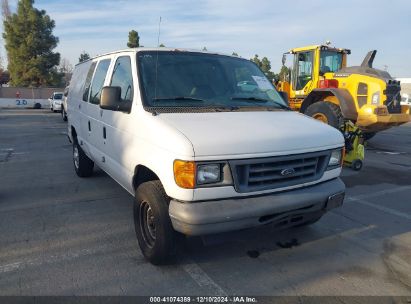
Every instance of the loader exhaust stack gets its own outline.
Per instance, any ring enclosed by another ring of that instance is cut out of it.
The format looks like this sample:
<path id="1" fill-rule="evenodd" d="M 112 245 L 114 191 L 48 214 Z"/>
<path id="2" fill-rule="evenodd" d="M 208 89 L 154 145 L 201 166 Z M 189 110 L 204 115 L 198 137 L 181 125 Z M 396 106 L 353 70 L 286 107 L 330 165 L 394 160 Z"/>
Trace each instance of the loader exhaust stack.
<path id="1" fill-rule="evenodd" d="M 373 50 L 369 52 L 368 52 L 363 61 L 361 64 L 361 67 L 365 67 L 372 68 L 372 66 L 375 56 L 377 52 L 377 50 Z"/>

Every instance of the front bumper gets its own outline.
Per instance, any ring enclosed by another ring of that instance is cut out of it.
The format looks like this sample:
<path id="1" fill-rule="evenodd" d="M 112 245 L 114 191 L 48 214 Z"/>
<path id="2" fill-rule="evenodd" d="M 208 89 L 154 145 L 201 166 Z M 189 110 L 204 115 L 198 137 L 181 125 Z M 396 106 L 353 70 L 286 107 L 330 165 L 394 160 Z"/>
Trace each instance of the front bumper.
<path id="1" fill-rule="evenodd" d="M 282 228 L 296 225 L 305 222 L 322 214 L 331 209 L 341 206 L 343 202 L 345 191 L 345 186 L 339 177 L 338 178 L 308 187 L 277 193 L 261 196 L 228 199 L 212 201 L 194 202 L 183 202 L 171 200 L 169 208 L 169 213 L 173 227 L 175 230 L 187 235 L 203 235 L 248 228 L 270 223 L 277 224 L 281 224 Z"/>

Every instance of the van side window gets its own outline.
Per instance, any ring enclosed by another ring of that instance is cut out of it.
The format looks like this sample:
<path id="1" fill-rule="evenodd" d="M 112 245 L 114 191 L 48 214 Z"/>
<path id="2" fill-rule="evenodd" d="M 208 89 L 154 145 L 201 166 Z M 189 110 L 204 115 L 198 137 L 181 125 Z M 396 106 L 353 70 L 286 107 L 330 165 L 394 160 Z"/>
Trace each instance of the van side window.
<path id="1" fill-rule="evenodd" d="M 104 84 L 105 79 L 108 69 L 110 65 L 110 59 L 105 59 L 100 61 L 96 69 L 90 89 L 90 91 L 89 102 L 93 104 L 99 104 L 100 102 L 101 91 Z"/>
<path id="2" fill-rule="evenodd" d="M 110 86 L 116 86 L 121 88 L 121 102 L 128 103 L 130 110 L 132 103 L 134 94 L 133 89 L 133 82 L 131 66 L 131 60 L 129 56 L 123 56 L 118 58 L 115 64 L 111 81 Z"/>
<path id="3" fill-rule="evenodd" d="M 90 67 L 87 75 L 84 87 L 83 96 L 83 101 L 88 101 L 89 92 L 91 80 L 96 66 L 96 62 L 93 62 Z"/>

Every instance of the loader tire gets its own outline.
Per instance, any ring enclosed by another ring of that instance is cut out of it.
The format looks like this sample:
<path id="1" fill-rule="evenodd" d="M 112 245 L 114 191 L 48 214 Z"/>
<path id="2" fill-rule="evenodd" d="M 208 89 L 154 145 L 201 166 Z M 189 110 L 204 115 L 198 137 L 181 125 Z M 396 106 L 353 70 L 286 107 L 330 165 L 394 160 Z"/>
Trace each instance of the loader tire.
<path id="1" fill-rule="evenodd" d="M 310 116 L 325 123 L 338 129 L 342 126 L 344 120 L 341 111 L 340 107 L 332 103 L 324 101 L 319 101 L 312 104 L 308 107 L 304 113 L 305 115 Z"/>

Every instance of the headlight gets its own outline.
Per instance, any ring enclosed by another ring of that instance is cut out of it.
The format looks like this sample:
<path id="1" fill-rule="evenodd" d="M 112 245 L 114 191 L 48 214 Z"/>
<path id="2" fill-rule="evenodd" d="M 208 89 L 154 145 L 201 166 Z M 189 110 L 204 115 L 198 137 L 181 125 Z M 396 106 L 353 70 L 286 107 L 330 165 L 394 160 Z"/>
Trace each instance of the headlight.
<path id="1" fill-rule="evenodd" d="M 344 157 L 343 154 L 344 149 L 336 149 L 331 152 L 331 154 L 328 165 L 328 169 L 333 169 L 341 166 L 342 165 L 343 157 Z"/>
<path id="2" fill-rule="evenodd" d="M 219 182 L 221 179 L 221 168 L 220 164 L 206 164 L 204 165 L 198 165 L 197 168 L 197 184 L 199 185 Z"/>
<path id="3" fill-rule="evenodd" d="M 220 163 L 206 163 L 202 162 L 198 163 L 190 161 L 175 160 L 173 165 L 174 177 L 176 184 L 181 187 L 187 189 L 193 189 L 197 187 L 204 187 L 216 185 L 232 185 L 232 178 L 230 172 L 228 163 L 224 162 Z"/>
<path id="4" fill-rule="evenodd" d="M 375 92 L 372 96 L 372 101 L 371 103 L 375 105 L 380 103 L 380 91 Z"/>

